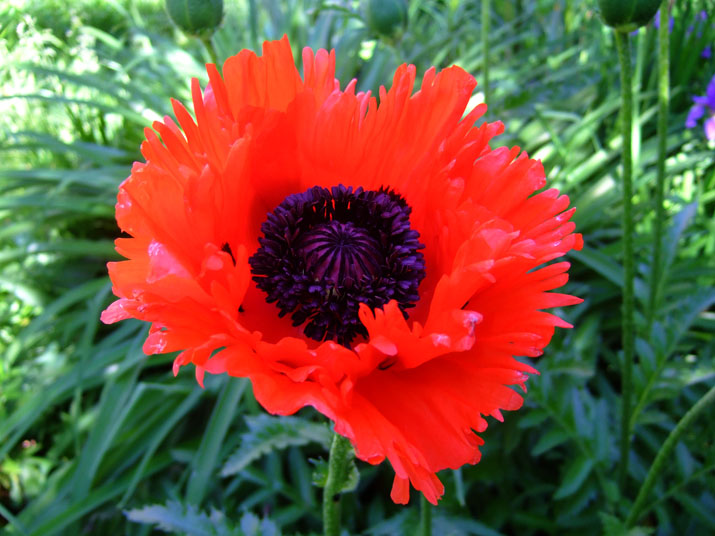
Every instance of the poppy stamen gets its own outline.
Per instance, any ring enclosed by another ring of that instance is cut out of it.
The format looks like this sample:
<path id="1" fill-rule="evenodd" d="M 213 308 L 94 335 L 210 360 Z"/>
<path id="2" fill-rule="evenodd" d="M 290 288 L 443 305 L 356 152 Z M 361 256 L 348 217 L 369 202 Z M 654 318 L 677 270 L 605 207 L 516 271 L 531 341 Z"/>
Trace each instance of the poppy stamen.
<path id="1" fill-rule="evenodd" d="M 334 340 L 348 347 L 357 335 L 367 336 L 367 332 L 358 317 L 359 306 L 363 302 L 373 309 L 395 299 L 406 318 L 406 309 L 413 307 L 419 298 L 418 287 L 425 274 L 423 254 L 419 251 L 424 247 L 419 241 L 419 233 L 411 228 L 409 218 L 411 209 L 402 197 L 393 191 L 382 189 L 376 191 L 339 185 L 331 189 L 314 187 L 302 193 L 288 196 L 267 218 L 261 227 L 260 248 L 249 260 L 254 281 L 267 294 L 266 302 L 277 304 L 280 317 L 290 314 L 295 326 L 304 325 L 304 335 L 319 341 Z"/>

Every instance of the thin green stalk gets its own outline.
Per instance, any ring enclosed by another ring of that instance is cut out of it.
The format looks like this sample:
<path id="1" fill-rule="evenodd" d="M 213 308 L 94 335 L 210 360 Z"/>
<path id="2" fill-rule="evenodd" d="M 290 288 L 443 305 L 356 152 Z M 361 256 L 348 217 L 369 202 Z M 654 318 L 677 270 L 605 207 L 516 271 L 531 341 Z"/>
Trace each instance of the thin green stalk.
<path id="1" fill-rule="evenodd" d="M 249 26 L 252 46 L 257 50 L 261 48 L 258 41 L 258 19 L 257 8 L 255 0 L 249 0 Z"/>
<path id="2" fill-rule="evenodd" d="M 715 463 L 705 466 L 689 475 L 683 480 L 672 486 L 666 491 L 661 494 L 658 498 L 653 500 L 646 506 L 642 508 L 643 512 L 649 512 L 659 504 L 667 500 L 677 493 L 683 490 L 693 482 L 705 476 L 711 472 L 715 472 Z"/>
<path id="3" fill-rule="evenodd" d="M 650 51 L 646 45 L 646 37 L 644 30 L 631 37 L 631 44 L 635 54 L 635 61 L 632 71 L 632 91 L 636 96 L 640 94 L 643 84 L 642 80 L 643 76 L 645 62 L 650 58 Z M 640 99 L 634 99 L 633 105 L 631 126 L 632 130 L 631 147 L 631 152 L 633 159 L 632 169 L 638 169 L 640 159 L 641 137 L 640 121 L 641 115 L 641 103 Z"/>
<path id="4" fill-rule="evenodd" d="M 216 65 L 219 70 L 222 67 L 219 63 L 217 55 L 210 36 L 206 35 L 202 35 L 200 39 L 204 45 L 208 52 L 212 62 Z"/>
<path id="5" fill-rule="evenodd" d="M 676 426 L 670 433 L 658 452 L 654 461 L 650 468 L 645 480 L 642 485 L 626 521 L 626 527 L 633 527 L 643 513 L 648 512 L 642 508 L 654 485 L 657 478 L 660 474 L 666 461 L 670 459 L 673 450 L 677 444 L 681 436 L 694 420 L 711 404 L 715 401 L 715 384 L 681 419 Z"/>
<path id="6" fill-rule="evenodd" d="M 431 505 L 423 495 L 421 496 L 420 511 L 420 536 L 432 536 L 432 514 Z"/>
<path id="7" fill-rule="evenodd" d="M 490 4 L 490 0 L 482 0 L 481 21 L 482 24 L 481 35 L 483 58 L 483 75 L 482 73 L 483 85 L 484 101 L 490 105 L 490 102 L 489 62 L 490 64 L 489 51 L 490 13 L 491 15 Z"/>
<path id="8" fill-rule="evenodd" d="M 620 66 L 621 100 L 622 107 L 621 112 L 623 182 L 622 188 L 623 196 L 623 218 L 622 222 L 624 267 L 622 338 L 623 354 L 622 381 L 622 403 L 620 445 L 619 485 L 623 492 L 627 481 L 628 460 L 630 445 L 630 417 L 632 401 L 632 374 L 634 347 L 634 261 L 633 238 L 632 175 L 632 112 L 633 108 L 632 79 L 629 38 L 628 33 L 615 31 L 615 36 Z"/>
<path id="9" fill-rule="evenodd" d="M 325 536 L 340 536 L 340 494 L 349 475 L 350 467 L 350 462 L 352 458 L 352 447 L 350 442 L 347 438 L 335 433 L 331 445 L 328 466 L 328 473 L 323 496 L 323 519 Z"/>
<path id="10" fill-rule="evenodd" d="M 658 121 L 657 126 L 658 154 L 655 199 L 655 219 L 653 229 L 653 251 L 647 319 L 648 333 L 651 329 L 659 302 L 660 280 L 662 276 L 662 243 L 663 223 L 665 218 L 664 203 L 665 164 L 667 147 L 667 127 L 669 100 L 669 0 L 663 0 L 660 9 L 660 25 L 658 35 L 659 48 L 658 59 Z"/>
<path id="11" fill-rule="evenodd" d="M 29 533 L 22 523 L 8 510 L 0 502 L 0 516 L 4 517 L 7 521 L 17 532 L 23 536 L 29 534 Z"/>
<path id="12" fill-rule="evenodd" d="M 94 340 L 99 326 L 98 317 L 103 303 L 107 295 L 111 289 L 109 282 L 95 297 L 90 303 L 85 317 L 87 320 L 83 333 L 78 346 L 77 354 L 79 359 L 76 368 L 76 374 L 77 378 L 72 403 L 70 407 L 70 414 L 72 421 L 72 429 L 74 441 L 75 457 L 79 457 L 81 452 L 81 440 L 80 425 L 79 421 L 82 414 L 82 397 L 84 389 L 83 383 L 87 360 L 92 343 Z"/>

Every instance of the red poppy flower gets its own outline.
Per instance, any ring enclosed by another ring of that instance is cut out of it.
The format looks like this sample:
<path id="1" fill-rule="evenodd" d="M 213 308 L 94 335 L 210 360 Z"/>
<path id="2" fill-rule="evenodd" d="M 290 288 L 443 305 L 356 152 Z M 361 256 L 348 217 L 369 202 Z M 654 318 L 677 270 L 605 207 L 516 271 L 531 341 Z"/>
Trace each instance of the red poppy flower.
<path id="1" fill-rule="evenodd" d="M 262 58 L 246 50 L 224 62 L 222 77 L 214 65 L 207 65 L 209 82 L 203 93 L 197 80 L 192 80 L 194 119 L 180 103 L 173 102 L 178 125 L 169 117 L 147 129 L 142 151 L 147 163 L 136 163 L 119 190 L 116 215 L 120 228 L 130 237 L 116 240 L 117 251 L 129 260 L 108 264 L 117 300 L 101 315 L 109 323 L 132 317 L 153 323 L 143 351 L 150 354 L 181 350 L 173 369 L 193 362 L 200 383 L 205 372 L 250 378 L 257 400 L 272 414 L 289 414 L 310 405 L 334 421 L 336 432 L 350 439 L 359 458 L 375 465 L 388 457 L 396 474 L 391 496 L 396 503 L 407 503 L 410 483 L 435 504 L 444 489 L 435 472 L 478 462 L 487 415 L 502 420 L 501 410 L 518 410 L 523 398 L 508 386 L 522 386 L 535 370 L 512 356 L 539 356 L 557 327 L 570 327 L 565 321 L 541 310 L 581 302 L 573 296 L 548 292 L 566 283 L 568 262 L 548 263 L 583 244 L 572 223 L 568 198 L 551 189 L 534 194 L 545 185 L 543 167 L 516 148 L 490 149 L 489 140 L 504 130 L 501 122 L 474 125 L 487 108 L 482 104 L 463 117 L 476 80 L 459 67 L 426 71 L 420 89 L 414 93 L 415 66 L 399 66 L 390 90 L 380 89 L 379 98 L 356 92 L 354 79 L 343 90 L 334 78 L 335 52 L 303 50 L 303 77 L 296 69 L 288 39 L 264 43 Z"/>

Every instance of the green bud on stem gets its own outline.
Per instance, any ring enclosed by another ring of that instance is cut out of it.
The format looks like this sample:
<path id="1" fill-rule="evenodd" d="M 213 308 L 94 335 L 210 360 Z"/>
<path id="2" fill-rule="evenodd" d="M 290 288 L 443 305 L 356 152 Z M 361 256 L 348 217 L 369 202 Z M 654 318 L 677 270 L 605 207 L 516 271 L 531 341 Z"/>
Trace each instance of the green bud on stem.
<path id="1" fill-rule="evenodd" d="M 376 34 L 388 38 L 396 36 L 402 33 L 406 27 L 408 16 L 408 8 L 406 0 L 367 0 L 363 5 L 363 10 L 368 27 Z"/>
<path id="2" fill-rule="evenodd" d="M 170 17 L 173 21 L 180 29 L 188 34 L 199 36 L 207 34 L 212 34 L 220 24 L 223 18 L 223 0 L 165 0 L 166 9 Z"/>
<path id="3" fill-rule="evenodd" d="M 629 33 L 646 24 L 652 19 L 660 6 L 662 0 L 598 0 L 598 4 L 600 9 L 600 14 L 605 23 L 620 32 Z"/>

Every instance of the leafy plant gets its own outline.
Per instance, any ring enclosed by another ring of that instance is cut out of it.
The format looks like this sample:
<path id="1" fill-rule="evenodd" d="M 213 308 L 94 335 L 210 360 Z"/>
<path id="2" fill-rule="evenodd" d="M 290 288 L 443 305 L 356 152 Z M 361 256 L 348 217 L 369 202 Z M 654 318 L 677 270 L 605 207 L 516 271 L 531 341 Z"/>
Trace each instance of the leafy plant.
<path id="1" fill-rule="evenodd" d="M 480 3 L 451 0 L 408 2 L 406 31 L 384 38 L 371 29 L 358 2 L 313 0 L 226 1 L 223 24 L 208 42 L 184 36 L 171 25 L 159 0 L 86 0 L 71 4 L 46 0 L 17 0 L 0 6 L 0 152 L 0 516 L 7 534 L 148 534 L 152 529 L 189 534 L 312 534 L 321 531 L 320 492 L 330 433 L 311 410 L 283 419 L 264 414 L 246 382 L 233 378 L 209 378 L 203 391 L 185 371 L 175 379 L 169 371 L 173 355 L 145 357 L 141 350 L 146 328 L 131 321 L 112 329 L 99 323 L 99 314 L 111 298 L 105 263 L 118 259 L 111 242 L 118 236 L 113 209 L 118 186 L 140 155 L 143 128 L 171 111 L 170 98 L 190 102 L 190 77 L 208 81 L 201 64 L 288 34 L 299 58 L 302 46 L 336 48 L 339 80 L 359 79 L 359 89 L 377 91 L 400 62 L 415 63 L 419 74 L 431 66 L 461 65 L 480 80 L 484 65 Z M 439 475 L 449 489 L 430 520 L 434 534 L 641 534 L 703 534 L 715 528 L 715 459 L 713 419 L 695 418 L 677 439 L 634 524 L 625 523 L 644 480 L 672 430 L 715 383 L 715 268 L 715 154 L 701 132 L 683 127 L 693 94 L 701 94 L 715 70 L 715 59 L 701 55 L 715 35 L 713 2 L 677 0 L 672 6 L 670 115 L 667 132 L 667 188 L 661 261 L 654 271 L 651 236 L 656 221 L 654 187 L 657 168 L 655 30 L 651 24 L 634 35 L 634 170 L 636 341 L 630 462 L 626 485 L 619 489 L 616 478 L 621 390 L 620 298 L 624 277 L 621 240 L 619 85 L 611 35 L 603 29 L 592 3 L 553 0 L 492 2 L 489 42 L 490 101 L 486 119 L 503 118 L 507 129 L 497 143 L 519 146 L 543 161 L 549 183 L 570 194 L 587 247 L 572 256 L 570 293 L 585 298 L 585 304 L 562 313 L 576 328 L 556 335 L 547 355 L 532 363 L 541 373 L 530 380 L 525 409 L 486 429 L 481 463 Z M 421 521 L 417 506 L 398 507 L 387 500 L 392 476 L 386 467 L 356 464 L 355 491 L 343 495 L 343 525 L 351 534 L 415 533 Z M 650 300 L 651 283 L 658 289 L 657 299 Z M 482 100 L 479 86 L 473 104 Z"/>

